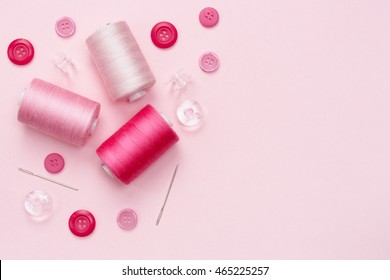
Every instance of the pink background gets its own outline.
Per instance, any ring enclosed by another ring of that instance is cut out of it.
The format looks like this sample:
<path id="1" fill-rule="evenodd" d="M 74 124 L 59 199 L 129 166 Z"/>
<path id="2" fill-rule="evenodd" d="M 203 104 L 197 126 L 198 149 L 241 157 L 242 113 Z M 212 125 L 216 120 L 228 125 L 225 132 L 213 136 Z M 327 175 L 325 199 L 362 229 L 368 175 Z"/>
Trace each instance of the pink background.
<path id="1" fill-rule="evenodd" d="M 34 1 L 2 1 L 0 12 L 0 66 L 2 98 L 0 113 L 1 131 L 0 259 L 238 259 L 390 259 L 390 30 L 390 1 L 324 1 L 144 1 Z M 35 76 L 98 101 L 102 106 L 99 125 L 85 147 L 77 148 L 36 132 L 16 120 L 18 94 Z M 148 102 L 170 118 L 182 140 L 128 187 L 107 177 L 94 150 L 117 129 Z M 135 103 L 112 103 L 92 64 L 85 42 L 86 37 L 106 22 L 127 20 L 157 79 L 148 96 Z M 30 220 L 23 207 L 24 196 L 33 189 L 45 190 L 53 197 L 54 209 L 50 219 L 41 223 Z M 185 98 L 195 99 L 202 105 L 205 113 L 203 126 L 196 131 L 186 131 L 175 118 L 175 108 Z M 81 239 L 71 234 L 67 225 L 70 214 L 81 208 L 93 211 L 98 225 L 91 236 Z M 20 37 L 29 39 L 35 46 L 36 54 L 31 64 L 20 68 L 9 61 L 6 52 L 9 42 Z M 166 50 L 157 49 L 150 40 L 150 31 L 154 24 L 163 20 L 170 21 L 178 28 L 179 38 L 175 46 Z M 132 232 L 121 230 L 116 224 L 116 214 L 126 206 L 137 210 L 140 224 Z M 179 95 L 170 92 L 169 81 L 175 72 L 184 67 L 194 78 L 186 92 Z M 60 51 L 70 54 L 77 66 L 77 73 L 68 78 L 52 65 L 52 61 Z M 59 38 L 54 30 L 54 22 L 63 15 L 72 17 L 78 26 L 75 35 L 68 39 Z M 213 51 L 219 55 L 222 66 L 213 74 L 205 74 L 198 66 L 198 58 L 204 51 Z M 51 152 L 62 153 L 67 165 L 60 174 L 52 176 L 45 171 L 42 160 Z M 214 6 L 220 12 L 220 22 L 215 28 L 206 29 L 198 22 L 198 12 L 206 6 Z M 74 192 L 19 172 L 18 166 L 78 187 L 80 191 Z M 173 171 L 178 162 L 180 167 L 160 225 L 156 228 L 155 223 Z"/>

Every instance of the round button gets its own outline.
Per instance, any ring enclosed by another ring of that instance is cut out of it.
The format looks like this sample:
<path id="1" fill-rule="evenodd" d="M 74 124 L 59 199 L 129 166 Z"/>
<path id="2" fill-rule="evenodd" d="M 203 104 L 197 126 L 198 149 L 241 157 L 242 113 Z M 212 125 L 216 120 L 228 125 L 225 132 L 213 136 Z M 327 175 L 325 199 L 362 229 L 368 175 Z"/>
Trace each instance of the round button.
<path id="1" fill-rule="evenodd" d="M 203 54 L 202 54 L 199 60 L 199 64 L 201 69 L 206 72 L 213 72 L 217 70 L 219 66 L 219 59 L 217 55 L 215 53 L 211 52 L 207 52 Z"/>
<path id="2" fill-rule="evenodd" d="M 46 170 L 50 173 L 54 173 L 52 174 L 59 173 L 64 167 L 65 163 L 63 158 L 60 154 L 56 153 L 52 153 L 48 155 L 47 155 L 44 161 L 44 165 Z"/>
<path id="3" fill-rule="evenodd" d="M 69 219 L 69 228 L 71 232 L 75 235 L 80 237 L 84 237 L 89 235 L 94 231 L 96 223 L 93 214 L 86 210 L 78 210 L 72 214 Z"/>
<path id="4" fill-rule="evenodd" d="M 19 65 L 23 65 L 27 64 L 33 59 L 34 55 L 34 50 L 33 46 L 28 40 L 24 39 L 16 39 L 9 44 L 7 53 L 9 58 L 12 63 Z"/>
<path id="5" fill-rule="evenodd" d="M 176 41 L 178 37 L 178 33 L 177 30 L 174 25 L 168 22 L 159 22 L 152 28 L 151 33 L 151 37 L 152 41 L 157 47 L 162 48 L 168 48 L 175 44 Z"/>
<path id="6" fill-rule="evenodd" d="M 51 199 L 49 195 L 43 191 L 39 190 L 34 190 L 27 195 L 25 199 L 24 204 L 25 209 L 31 216 L 36 217 L 43 217 L 47 216 L 51 213 L 52 207 L 52 203 Z"/>
<path id="7" fill-rule="evenodd" d="M 62 37 L 68 37 L 72 36 L 75 32 L 76 28 L 75 22 L 71 18 L 67 17 L 62 17 L 57 20 L 55 25 L 55 29 L 58 35 Z"/>
<path id="8" fill-rule="evenodd" d="M 117 223 L 119 227 L 125 230 L 130 230 L 136 227 L 137 223 L 137 216 L 134 210 L 127 208 L 129 209 L 124 209 L 119 212 L 117 218 Z"/>
<path id="9" fill-rule="evenodd" d="M 202 25 L 207 28 L 215 26 L 218 23 L 219 19 L 219 15 L 216 9 L 215 9 L 211 7 L 206 7 L 200 12 L 199 16 L 199 20 Z"/>
<path id="10" fill-rule="evenodd" d="M 186 99 L 181 103 L 177 109 L 177 115 L 178 119 L 182 125 L 191 127 L 194 126 L 198 125 L 201 121 L 202 117 L 202 112 L 200 104 L 198 102 L 188 99 Z"/>

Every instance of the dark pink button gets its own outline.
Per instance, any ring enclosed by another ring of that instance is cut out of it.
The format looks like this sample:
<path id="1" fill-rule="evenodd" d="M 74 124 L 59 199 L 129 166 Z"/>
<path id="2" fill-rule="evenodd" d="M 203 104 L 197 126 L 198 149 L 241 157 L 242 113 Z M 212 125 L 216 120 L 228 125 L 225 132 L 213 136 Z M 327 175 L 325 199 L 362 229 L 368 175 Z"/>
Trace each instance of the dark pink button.
<path id="1" fill-rule="evenodd" d="M 157 47 L 162 48 L 168 48 L 175 44 L 176 41 L 178 37 L 178 33 L 177 30 L 174 25 L 168 22 L 159 22 L 152 28 L 151 33 L 151 37 L 152 41 Z"/>
<path id="2" fill-rule="evenodd" d="M 130 209 L 124 209 L 120 211 L 117 217 L 117 223 L 119 227 L 126 230 L 130 230 L 134 228 L 137 224 L 137 216 L 134 210 Z"/>
<path id="3" fill-rule="evenodd" d="M 65 163 L 63 158 L 60 154 L 56 153 L 51 153 L 45 158 L 44 163 L 45 169 L 49 172 L 54 174 L 60 172 L 64 167 Z"/>
<path id="4" fill-rule="evenodd" d="M 213 72 L 217 70 L 219 66 L 219 59 L 217 55 L 215 53 L 211 52 L 207 52 L 203 54 L 202 54 L 199 60 L 199 64 L 201 69 L 206 72 Z"/>
<path id="5" fill-rule="evenodd" d="M 13 41 L 9 44 L 7 53 L 9 58 L 12 63 L 19 65 L 23 65 L 27 64 L 33 59 L 34 55 L 34 50 L 33 46 L 28 40 L 19 38 Z"/>
<path id="6" fill-rule="evenodd" d="M 200 12 L 199 16 L 199 20 L 201 24 L 205 27 L 212 27 L 216 25 L 218 23 L 219 19 L 219 15 L 216 9 L 215 9 L 211 7 L 206 7 Z"/>
<path id="7" fill-rule="evenodd" d="M 89 235 L 94 231 L 96 224 L 94 216 L 89 211 L 85 210 L 78 210 L 72 214 L 69 219 L 69 228 L 71 232 L 75 235 L 80 237 L 84 237 Z"/>
<path id="8" fill-rule="evenodd" d="M 76 28 L 76 25 L 72 18 L 66 17 L 62 17 L 58 19 L 55 25 L 55 29 L 58 35 L 62 37 L 68 37 L 72 36 L 75 32 Z"/>

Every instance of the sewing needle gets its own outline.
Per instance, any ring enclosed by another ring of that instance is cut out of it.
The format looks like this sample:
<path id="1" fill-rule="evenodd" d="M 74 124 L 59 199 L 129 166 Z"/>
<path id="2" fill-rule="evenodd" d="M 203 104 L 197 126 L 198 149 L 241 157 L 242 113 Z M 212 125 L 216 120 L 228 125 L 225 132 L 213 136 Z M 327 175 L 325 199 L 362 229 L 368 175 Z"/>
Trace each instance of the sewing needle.
<path id="1" fill-rule="evenodd" d="M 22 168 L 18 168 L 18 170 L 27 174 L 43 179 L 56 184 L 63 186 L 63 187 L 77 191 L 78 191 L 78 189 L 64 184 L 54 180 L 41 176 L 42 175 L 35 174 L 31 171 Z"/>
<path id="2" fill-rule="evenodd" d="M 170 193 L 171 188 L 173 184 L 179 165 L 178 163 L 176 166 L 172 177 L 171 180 L 166 196 L 164 202 L 157 219 L 156 221 L 156 225 L 157 227 L 159 223 L 162 216 L 163 212 L 165 206 Z"/>

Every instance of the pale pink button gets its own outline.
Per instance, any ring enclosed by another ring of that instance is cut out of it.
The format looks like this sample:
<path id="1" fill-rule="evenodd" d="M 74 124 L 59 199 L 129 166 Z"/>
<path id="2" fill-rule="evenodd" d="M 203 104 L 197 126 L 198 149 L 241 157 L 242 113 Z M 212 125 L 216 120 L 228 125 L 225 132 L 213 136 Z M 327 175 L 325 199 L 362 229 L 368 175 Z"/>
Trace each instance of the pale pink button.
<path id="1" fill-rule="evenodd" d="M 134 228 L 137 224 L 137 216 L 134 210 L 128 208 L 120 211 L 117 217 L 117 223 L 119 227 L 125 230 L 130 230 Z"/>
<path id="2" fill-rule="evenodd" d="M 199 60 L 199 64 L 201 69 L 206 72 L 213 72 L 217 70 L 219 66 L 219 59 L 217 55 L 215 53 L 211 52 L 207 52 L 203 54 L 202 54 Z"/>
<path id="3" fill-rule="evenodd" d="M 206 7 L 200 12 L 199 16 L 199 20 L 202 25 L 207 28 L 215 26 L 218 23 L 219 19 L 219 15 L 216 9 L 215 9 L 211 7 Z"/>
<path id="4" fill-rule="evenodd" d="M 55 25 L 55 29 L 58 35 L 62 37 L 68 37 L 72 36 L 75 32 L 76 28 L 75 22 L 71 18 L 67 17 L 63 17 L 58 19 Z"/>
<path id="5" fill-rule="evenodd" d="M 65 162 L 63 158 L 60 154 L 56 153 L 51 153 L 45 158 L 44 163 L 45 169 L 49 172 L 54 174 L 59 172 L 64 168 Z"/>

